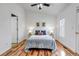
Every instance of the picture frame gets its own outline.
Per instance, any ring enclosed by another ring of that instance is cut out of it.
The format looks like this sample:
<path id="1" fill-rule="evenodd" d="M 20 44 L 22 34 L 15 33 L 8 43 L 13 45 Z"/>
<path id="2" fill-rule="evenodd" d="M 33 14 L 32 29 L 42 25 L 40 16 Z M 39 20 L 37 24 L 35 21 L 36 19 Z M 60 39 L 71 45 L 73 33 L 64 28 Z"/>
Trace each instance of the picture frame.
<path id="1" fill-rule="evenodd" d="M 37 22 L 36 25 L 38 28 L 40 26 L 39 22 Z"/>
<path id="2" fill-rule="evenodd" d="M 42 26 L 45 27 L 46 25 L 46 23 L 44 22 L 42 22 Z"/>

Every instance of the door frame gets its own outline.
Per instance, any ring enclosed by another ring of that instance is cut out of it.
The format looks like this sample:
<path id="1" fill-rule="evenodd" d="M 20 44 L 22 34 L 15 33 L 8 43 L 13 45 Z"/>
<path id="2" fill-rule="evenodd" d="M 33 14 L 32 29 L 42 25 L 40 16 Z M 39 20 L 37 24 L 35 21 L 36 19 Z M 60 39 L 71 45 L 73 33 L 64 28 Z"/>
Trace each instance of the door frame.
<path id="1" fill-rule="evenodd" d="M 17 34 L 16 33 L 17 37 L 16 35 L 17 39 L 16 37 L 17 43 L 12 43 L 14 46 L 13 47 L 17 46 L 19 42 L 18 41 L 18 16 L 16 16 L 16 15 L 12 13 L 11 15 L 12 19 L 14 17 L 16 17 L 16 28 L 17 26 L 16 30 Z"/>

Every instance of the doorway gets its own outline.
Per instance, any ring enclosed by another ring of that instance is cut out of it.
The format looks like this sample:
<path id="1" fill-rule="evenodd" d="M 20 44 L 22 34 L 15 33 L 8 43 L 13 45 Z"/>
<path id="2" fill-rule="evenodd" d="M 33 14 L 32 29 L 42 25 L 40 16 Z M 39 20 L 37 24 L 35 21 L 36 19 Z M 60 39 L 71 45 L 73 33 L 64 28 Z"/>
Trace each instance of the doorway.
<path id="1" fill-rule="evenodd" d="M 11 20 L 11 25 L 12 37 L 12 47 L 16 47 L 18 44 L 18 17 L 16 15 L 12 14 L 11 15 L 12 19 Z"/>

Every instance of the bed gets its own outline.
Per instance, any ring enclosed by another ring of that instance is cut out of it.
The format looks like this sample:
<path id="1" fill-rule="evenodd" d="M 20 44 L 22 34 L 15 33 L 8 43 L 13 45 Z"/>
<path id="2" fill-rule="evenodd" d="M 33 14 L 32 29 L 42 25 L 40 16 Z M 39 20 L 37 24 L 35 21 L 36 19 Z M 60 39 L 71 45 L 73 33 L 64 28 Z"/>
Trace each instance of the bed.
<path id="1" fill-rule="evenodd" d="M 49 49 L 53 51 L 55 51 L 56 50 L 56 43 L 54 38 L 52 38 L 52 36 L 49 35 L 46 33 L 46 30 L 43 29 L 43 30 L 35 30 L 35 35 L 33 35 L 31 37 L 29 37 L 29 39 L 27 39 L 27 43 L 25 47 L 25 52 L 28 52 L 30 49 Z M 41 31 L 41 32 L 40 31 Z M 40 32 L 40 33 L 39 33 Z"/>

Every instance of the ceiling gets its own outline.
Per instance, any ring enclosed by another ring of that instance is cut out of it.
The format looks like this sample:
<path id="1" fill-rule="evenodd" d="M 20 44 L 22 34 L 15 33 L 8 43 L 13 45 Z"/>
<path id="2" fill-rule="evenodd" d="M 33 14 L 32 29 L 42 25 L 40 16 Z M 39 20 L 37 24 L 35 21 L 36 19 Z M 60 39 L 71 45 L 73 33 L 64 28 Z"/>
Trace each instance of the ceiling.
<path id="1" fill-rule="evenodd" d="M 67 7 L 71 4 L 68 3 L 50 3 L 50 7 L 45 7 L 45 6 L 41 9 L 43 10 L 40 10 L 36 7 L 38 6 L 31 7 L 30 5 L 35 3 L 22 3 L 18 5 L 22 6 L 25 10 L 25 11 L 30 12 L 38 12 L 39 14 L 39 12 L 44 14 L 48 14 L 51 15 L 56 16 L 60 13 Z"/>

